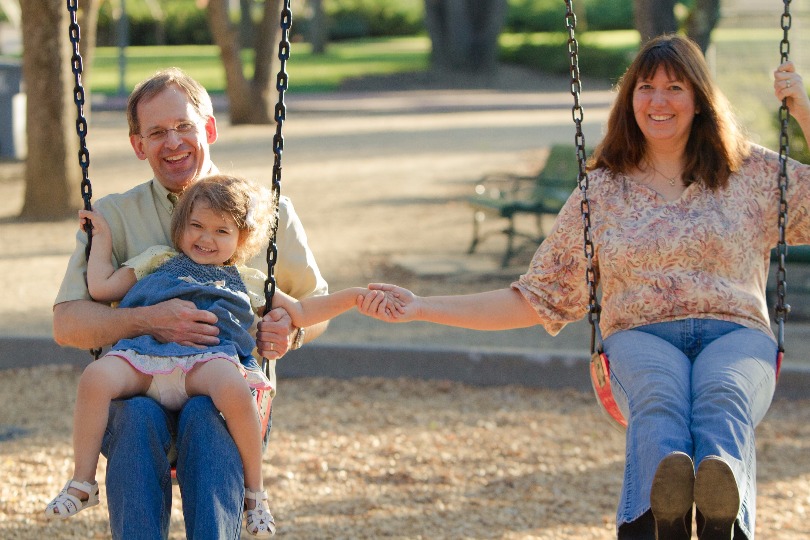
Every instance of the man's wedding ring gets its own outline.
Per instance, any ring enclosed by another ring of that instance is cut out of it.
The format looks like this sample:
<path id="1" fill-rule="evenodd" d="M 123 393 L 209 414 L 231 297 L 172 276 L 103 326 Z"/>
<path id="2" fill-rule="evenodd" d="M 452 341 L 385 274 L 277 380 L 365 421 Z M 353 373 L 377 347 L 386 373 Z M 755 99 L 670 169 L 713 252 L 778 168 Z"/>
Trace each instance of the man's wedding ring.
<path id="1" fill-rule="evenodd" d="M 791 81 L 792 80 L 788 79 L 786 81 L 786 86 L 788 89 L 791 85 Z"/>

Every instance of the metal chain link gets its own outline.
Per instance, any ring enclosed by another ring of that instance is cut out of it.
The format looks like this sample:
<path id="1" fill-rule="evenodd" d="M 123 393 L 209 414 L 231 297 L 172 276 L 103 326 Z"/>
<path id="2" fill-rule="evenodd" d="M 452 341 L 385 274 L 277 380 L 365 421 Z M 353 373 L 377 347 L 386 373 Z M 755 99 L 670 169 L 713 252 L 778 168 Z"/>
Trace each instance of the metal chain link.
<path id="1" fill-rule="evenodd" d="M 69 26 L 69 35 L 73 50 L 71 60 L 71 64 L 75 82 L 74 89 L 74 102 L 77 108 L 76 130 L 79 137 L 80 147 L 78 155 L 79 164 L 82 170 L 81 192 L 85 210 L 91 210 L 92 188 L 89 176 L 89 170 L 90 158 L 86 143 L 86 138 L 88 125 L 84 113 L 83 108 L 85 101 L 85 92 L 81 80 L 83 69 L 83 61 L 79 51 L 80 37 L 80 28 L 77 20 L 78 0 L 67 0 L 67 5 L 71 20 Z M 88 257 L 92 238 L 91 231 L 92 227 L 88 224 L 87 230 L 88 234 L 88 244 L 86 248 L 86 253 Z"/>
<path id="2" fill-rule="evenodd" d="M 79 138 L 80 148 L 78 154 L 78 160 L 82 171 L 81 194 L 85 211 L 91 209 L 92 193 L 92 187 L 89 177 L 90 158 L 86 143 L 86 138 L 88 126 L 83 109 L 86 97 L 84 88 L 81 81 L 81 77 L 83 70 L 83 62 L 79 49 L 81 32 L 77 17 L 78 7 L 78 0 L 67 0 L 67 7 L 70 15 L 69 36 L 72 46 L 71 66 L 74 77 L 74 102 L 77 108 L 76 130 Z M 89 259 L 92 243 L 92 223 L 88 222 L 84 225 L 88 240 L 85 249 L 85 259 Z M 89 351 L 97 360 L 100 356 L 101 348 L 94 348 Z"/>
<path id="3" fill-rule="evenodd" d="M 775 319 L 778 325 L 777 339 L 779 352 L 784 352 L 784 325 L 791 308 L 786 302 L 786 269 L 785 265 L 787 253 L 786 230 L 788 214 L 787 191 L 789 183 L 787 172 L 787 161 L 789 153 L 789 139 L 788 128 L 790 115 L 786 99 L 783 100 L 779 110 L 780 128 L 779 157 L 779 187 L 780 199 L 779 203 L 777 255 Z M 791 0 L 784 0 L 784 12 L 781 18 L 781 25 L 783 32 L 783 37 L 780 43 L 781 64 L 789 60 L 790 45 L 788 34 L 792 21 L 789 7 Z"/>
<path id="4" fill-rule="evenodd" d="M 588 320 L 591 325 L 591 352 L 602 352 L 602 341 L 599 326 L 601 307 L 597 296 L 598 280 L 593 262 L 595 251 L 591 230 L 590 205 L 587 193 L 589 182 L 586 167 L 586 159 L 585 140 L 582 128 L 584 113 L 580 102 L 581 82 L 578 64 L 578 43 L 575 36 L 576 22 L 576 16 L 573 10 L 572 0 L 565 0 L 566 8 L 565 22 L 568 33 L 568 50 L 570 63 L 571 93 L 574 99 L 574 104 L 572 108 L 572 117 L 576 127 L 575 141 L 578 163 L 578 186 L 582 196 L 580 206 L 583 224 L 584 253 L 587 259 L 586 280 L 588 291 Z"/>
<path id="5" fill-rule="evenodd" d="M 276 282 L 274 272 L 277 256 L 276 235 L 278 228 L 280 193 L 282 170 L 281 164 L 284 142 L 282 131 L 283 123 L 286 118 L 286 106 L 284 102 L 285 91 L 287 90 L 289 79 L 286 70 L 286 65 L 290 55 L 290 30 L 292 22 L 291 0 L 285 0 L 281 13 L 280 20 L 281 35 L 278 54 L 280 66 L 277 76 L 276 88 L 278 92 L 278 101 L 275 107 L 276 133 L 273 138 L 273 146 L 274 160 L 272 176 L 272 197 L 275 210 L 270 225 L 270 241 L 268 247 L 267 256 L 268 273 L 264 291 L 267 309 L 272 305 L 272 301 L 276 288 Z"/>

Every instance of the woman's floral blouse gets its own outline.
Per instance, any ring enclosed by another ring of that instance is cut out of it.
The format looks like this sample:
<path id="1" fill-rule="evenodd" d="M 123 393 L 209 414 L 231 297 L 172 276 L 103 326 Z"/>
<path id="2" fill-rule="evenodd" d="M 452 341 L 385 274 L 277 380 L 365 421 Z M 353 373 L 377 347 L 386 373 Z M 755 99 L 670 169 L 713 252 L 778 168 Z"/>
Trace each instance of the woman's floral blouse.
<path id="1" fill-rule="evenodd" d="M 595 268 L 601 288 L 601 328 L 603 336 L 645 324 L 691 318 L 719 319 L 762 330 L 772 336 L 765 292 L 771 250 L 778 242 L 779 180 L 778 154 L 755 145 L 740 171 L 730 176 L 728 188 L 713 192 L 696 183 L 688 186 L 678 201 L 667 202 L 651 188 L 604 169 L 589 172 L 589 195 Z M 555 336 L 566 323 L 580 319 L 587 313 L 588 297 L 580 192 L 576 189 L 561 211 L 550 235 L 539 247 L 527 272 L 512 284 L 536 310 L 546 331 Z M 786 239 L 788 244 L 810 244 L 810 167 L 790 160 L 788 168 L 789 187 L 787 193 L 789 215 Z"/>

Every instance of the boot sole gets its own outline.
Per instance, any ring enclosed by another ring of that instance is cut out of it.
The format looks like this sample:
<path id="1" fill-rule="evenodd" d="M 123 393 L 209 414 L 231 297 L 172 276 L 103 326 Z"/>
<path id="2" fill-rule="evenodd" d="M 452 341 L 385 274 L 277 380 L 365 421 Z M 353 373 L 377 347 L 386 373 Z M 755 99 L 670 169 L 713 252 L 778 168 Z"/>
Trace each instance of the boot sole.
<path id="1" fill-rule="evenodd" d="M 730 540 L 733 531 L 733 527 L 740 509 L 740 501 L 739 490 L 733 472 L 727 463 L 718 457 L 709 456 L 699 464 L 696 475 L 694 497 L 697 510 L 705 520 L 703 528 L 699 533 L 700 540 Z"/>
<path id="2" fill-rule="evenodd" d="M 676 452 L 669 455 L 661 460 L 654 476 L 650 494 L 651 507 L 656 523 L 656 540 L 689 540 L 691 536 L 691 512 L 693 501 L 695 478 L 693 462 L 689 456 L 680 452 Z"/>

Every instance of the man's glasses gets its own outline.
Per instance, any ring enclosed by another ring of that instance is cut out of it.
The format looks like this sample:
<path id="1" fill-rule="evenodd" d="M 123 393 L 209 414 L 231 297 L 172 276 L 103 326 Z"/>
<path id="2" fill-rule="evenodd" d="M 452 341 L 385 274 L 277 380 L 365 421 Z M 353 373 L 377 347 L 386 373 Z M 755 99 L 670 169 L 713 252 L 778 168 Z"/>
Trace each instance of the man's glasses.
<path id="1" fill-rule="evenodd" d="M 164 141 L 168 138 L 169 132 L 173 131 L 180 137 L 187 136 L 196 132 L 199 123 L 188 121 L 177 124 L 174 128 L 160 128 L 154 129 L 144 135 L 138 135 L 142 138 L 155 143 Z"/>

